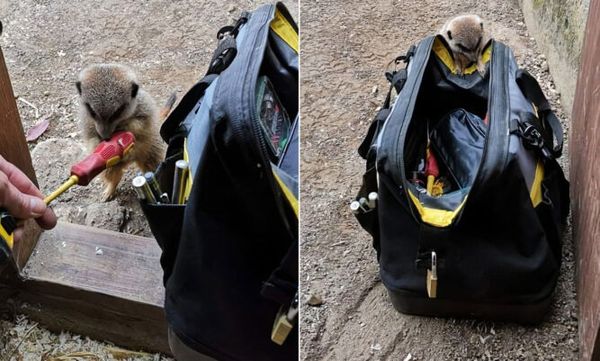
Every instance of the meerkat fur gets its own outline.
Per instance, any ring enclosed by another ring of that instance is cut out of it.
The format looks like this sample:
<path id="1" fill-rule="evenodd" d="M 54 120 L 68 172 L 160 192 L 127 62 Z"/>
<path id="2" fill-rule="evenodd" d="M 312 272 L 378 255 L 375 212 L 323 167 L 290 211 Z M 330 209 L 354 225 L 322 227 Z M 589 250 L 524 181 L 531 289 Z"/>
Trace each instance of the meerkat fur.
<path id="1" fill-rule="evenodd" d="M 485 65 L 482 59 L 483 52 L 490 39 L 489 35 L 482 19 L 476 15 L 469 14 L 455 17 L 447 21 L 442 28 L 439 33 L 447 42 L 453 54 L 456 72 L 460 75 L 464 74 L 465 69 L 473 63 L 477 64 L 477 69 L 482 76 L 485 74 Z"/>
<path id="2" fill-rule="evenodd" d="M 80 101 L 79 114 L 82 130 L 82 136 L 90 153 L 102 140 L 109 139 L 116 131 L 131 131 L 135 137 L 135 145 L 122 162 L 104 171 L 101 175 L 106 186 L 103 197 L 104 201 L 110 200 L 114 195 L 125 170 L 131 163 L 135 163 L 142 172 L 154 171 L 162 159 L 165 153 L 165 146 L 159 135 L 159 110 L 151 96 L 140 88 L 136 75 L 130 68 L 119 64 L 95 64 L 87 67 L 80 72 L 76 85 Z"/>

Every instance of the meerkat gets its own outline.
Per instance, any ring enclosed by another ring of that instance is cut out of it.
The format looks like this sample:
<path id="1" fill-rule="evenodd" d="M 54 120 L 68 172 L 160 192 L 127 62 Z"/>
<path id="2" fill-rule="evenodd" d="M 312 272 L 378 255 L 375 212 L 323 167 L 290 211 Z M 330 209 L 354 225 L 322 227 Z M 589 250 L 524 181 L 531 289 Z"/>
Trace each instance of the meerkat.
<path id="1" fill-rule="evenodd" d="M 489 43 L 490 37 L 485 28 L 483 20 L 478 15 L 462 15 L 453 18 L 447 21 L 439 33 L 446 41 L 450 47 L 455 61 L 456 72 L 460 75 L 464 74 L 465 69 L 475 62 L 477 69 L 482 76 L 485 74 L 485 64 L 483 63 L 482 56 L 485 46 Z"/>
<path id="2" fill-rule="evenodd" d="M 83 138 L 90 153 L 103 140 L 108 139 L 117 131 L 131 131 L 135 137 L 135 145 L 121 163 L 106 170 L 101 175 L 106 186 L 103 196 L 103 202 L 112 199 L 125 170 L 131 163 L 135 162 L 142 172 L 154 171 L 161 161 L 165 153 L 166 148 L 159 134 L 160 118 L 168 113 L 164 108 L 160 113 L 152 97 L 141 88 L 133 70 L 123 65 L 117 64 L 95 64 L 87 67 L 80 72 L 76 87 L 79 94 L 80 105 L 79 112 Z M 173 105 L 175 99 L 170 99 L 165 108 Z"/>

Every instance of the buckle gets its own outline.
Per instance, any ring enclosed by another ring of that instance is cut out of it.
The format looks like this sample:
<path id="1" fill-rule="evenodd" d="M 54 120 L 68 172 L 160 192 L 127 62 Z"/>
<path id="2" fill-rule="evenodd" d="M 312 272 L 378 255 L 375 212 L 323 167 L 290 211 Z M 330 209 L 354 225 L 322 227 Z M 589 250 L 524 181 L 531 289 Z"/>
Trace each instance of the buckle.
<path id="1" fill-rule="evenodd" d="M 544 138 L 538 129 L 533 123 L 527 121 L 525 122 L 519 122 L 519 134 L 524 140 L 524 146 L 529 149 L 539 150 L 545 158 L 552 158 L 552 154 L 545 144 Z"/>

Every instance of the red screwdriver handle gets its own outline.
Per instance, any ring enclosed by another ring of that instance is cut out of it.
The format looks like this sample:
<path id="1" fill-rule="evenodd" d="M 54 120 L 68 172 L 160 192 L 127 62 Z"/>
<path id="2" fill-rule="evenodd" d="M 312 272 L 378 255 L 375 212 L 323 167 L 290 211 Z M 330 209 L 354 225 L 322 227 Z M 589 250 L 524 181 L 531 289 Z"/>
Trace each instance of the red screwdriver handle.
<path id="1" fill-rule="evenodd" d="M 94 152 L 81 161 L 72 166 L 70 174 L 78 177 L 77 185 L 85 186 L 89 184 L 91 180 L 104 170 L 113 166 L 120 162 L 125 155 L 131 150 L 135 142 L 135 136 L 130 132 L 122 131 L 116 133 L 108 140 L 102 142 L 95 148 Z"/>

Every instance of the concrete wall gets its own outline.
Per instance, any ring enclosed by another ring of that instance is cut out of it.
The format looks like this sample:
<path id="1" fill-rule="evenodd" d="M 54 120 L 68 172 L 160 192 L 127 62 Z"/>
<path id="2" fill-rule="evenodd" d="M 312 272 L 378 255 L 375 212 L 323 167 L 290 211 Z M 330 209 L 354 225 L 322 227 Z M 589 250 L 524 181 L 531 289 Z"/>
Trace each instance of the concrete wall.
<path id="1" fill-rule="evenodd" d="M 551 74 L 561 95 L 561 101 L 566 112 L 570 117 L 573 104 L 582 47 L 590 0 L 520 0 L 524 16 L 530 35 L 534 37 L 541 51 L 546 55 Z"/>

